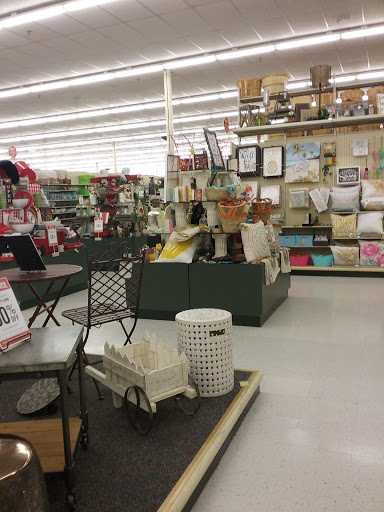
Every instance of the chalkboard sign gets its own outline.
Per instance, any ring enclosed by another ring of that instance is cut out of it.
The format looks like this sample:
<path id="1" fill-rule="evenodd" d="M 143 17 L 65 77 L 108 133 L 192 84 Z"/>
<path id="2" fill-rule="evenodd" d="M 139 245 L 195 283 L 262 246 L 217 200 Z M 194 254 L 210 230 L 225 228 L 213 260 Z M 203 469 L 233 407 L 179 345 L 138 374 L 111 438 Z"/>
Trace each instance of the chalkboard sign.
<path id="1" fill-rule="evenodd" d="M 337 172 L 337 185 L 355 185 L 360 183 L 360 166 L 353 166 L 349 167 L 338 167 Z"/>
<path id="2" fill-rule="evenodd" d="M 212 132 L 207 129 L 204 129 L 205 138 L 210 152 L 211 158 L 211 163 L 214 169 L 225 169 L 224 161 L 218 144 L 215 132 Z"/>
<path id="3" fill-rule="evenodd" d="M 261 172 L 260 162 L 261 158 L 261 151 L 259 146 L 255 145 L 253 146 L 242 146 L 237 148 L 238 169 L 240 177 L 260 176 Z"/>

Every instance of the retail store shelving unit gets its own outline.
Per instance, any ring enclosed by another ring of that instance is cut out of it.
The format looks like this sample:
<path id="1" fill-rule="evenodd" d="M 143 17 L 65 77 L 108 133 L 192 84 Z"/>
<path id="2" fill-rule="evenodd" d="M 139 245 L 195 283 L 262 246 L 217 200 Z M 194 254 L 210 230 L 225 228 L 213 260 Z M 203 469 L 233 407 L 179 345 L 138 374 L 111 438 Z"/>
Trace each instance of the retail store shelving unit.
<path id="1" fill-rule="evenodd" d="M 41 185 L 52 209 L 53 216 L 58 218 L 63 221 L 68 221 L 76 218 L 76 207 L 79 202 L 79 191 L 85 189 L 85 185 L 65 184 L 60 183 L 58 184 Z"/>

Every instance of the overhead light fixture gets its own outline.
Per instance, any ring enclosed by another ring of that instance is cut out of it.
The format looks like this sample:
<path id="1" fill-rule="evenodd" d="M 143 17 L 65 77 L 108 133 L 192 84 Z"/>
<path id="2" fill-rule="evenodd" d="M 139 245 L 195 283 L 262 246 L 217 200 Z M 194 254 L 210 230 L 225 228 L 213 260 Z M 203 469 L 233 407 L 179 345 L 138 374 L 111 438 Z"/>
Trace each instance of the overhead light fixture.
<path id="1" fill-rule="evenodd" d="M 286 87 L 287 90 L 300 89 L 302 89 L 308 86 L 308 82 L 304 81 L 302 81 L 298 82 L 288 83 Z"/>
<path id="2" fill-rule="evenodd" d="M 180 99 L 180 103 L 183 104 L 191 104 L 201 102 L 212 101 L 220 99 L 220 95 L 218 94 L 210 94 L 212 95 L 207 95 L 201 96 L 191 97 L 183 99 Z"/>
<path id="3" fill-rule="evenodd" d="M 196 57 L 178 60 L 163 63 L 162 67 L 167 70 L 171 70 L 176 69 L 210 63 L 216 60 L 216 55 L 208 55 L 206 56 Z"/>
<path id="4" fill-rule="evenodd" d="M 6 18 L 0 19 L 0 28 L 9 28 L 21 25 L 32 22 L 36 22 L 59 15 L 65 13 L 64 5 L 57 5 L 55 6 L 49 7 L 32 11 L 17 15 L 13 15 Z"/>
<path id="5" fill-rule="evenodd" d="M 68 12 L 72 12 L 96 6 L 106 5 L 105 4 L 114 2 L 117 0 L 75 0 L 71 2 L 69 2 L 64 4 L 64 9 Z"/>
<path id="6" fill-rule="evenodd" d="M 365 89 L 367 88 L 363 89 L 364 93 L 362 97 L 363 102 L 364 101 L 368 101 L 369 98 L 367 93 L 367 89 Z"/>
<path id="7" fill-rule="evenodd" d="M 314 95 L 312 95 L 312 100 L 311 105 L 312 107 L 316 107 L 317 105 Z"/>
<path id="8" fill-rule="evenodd" d="M 344 76 L 336 77 L 334 80 L 335 83 L 339 83 L 350 82 L 356 80 L 356 75 L 348 75 Z"/>
<path id="9" fill-rule="evenodd" d="M 163 66 L 160 64 L 156 65 L 151 65 L 134 68 L 118 71 L 117 71 L 113 73 L 115 78 L 120 78 L 134 76 L 142 75 L 159 72 L 163 70 Z"/>
<path id="10" fill-rule="evenodd" d="M 384 34 L 384 25 L 379 25 L 381 26 L 363 28 L 355 30 L 346 31 L 341 34 L 341 38 L 346 40 L 356 38 L 364 37 L 368 37 L 373 35 L 377 35 Z"/>
<path id="11" fill-rule="evenodd" d="M 338 33 L 336 34 L 331 34 L 318 36 L 299 39 L 276 44 L 276 50 L 284 50 L 309 46 L 331 42 L 336 41 L 340 39 L 340 34 Z"/>
<path id="12" fill-rule="evenodd" d="M 28 92 L 33 93 L 59 89 L 68 87 L 71 85 L 70 84 L 69 80 L 63 80 L 65 81 L 60 81 L 56 82 L 40 84 L 41 85 L 35 85 L 28 88 Z"/>
<path id="13" fill-rule="evenodd" d="M 104 73 L 96 75 L 85 76 L 69 80 L 69 85 L 71 86 L 82 85 L 86 84 L 97 83 L 113 79 L 114 77 L 114 73 L 110 73 L 106 72 L 108 73 Z"/>
<path id="14" fill-rule="evenodd" d="M 262 54 L 273 52 L 275 49 L 275 45 L 267 45 L 265 46 L 255 47 L 242 50 L 235 50 L 223 53 L 216 54 L 217 60 L 226 60 L 250 56 Z"/>
<path id="15" fill-rule="evenodd" d="M 222 93 L 220 94 L 220 98 L 224 99 L 236 97 L 238 96 L 238 92 L 236 91 L 229 91 L 231 92 Z"/>
<path id="16" fill-rule="evenodd" d="M 376 72 L 370 72 L 359 74 L 357 75 L 357 79 L 360 80 L 368 80 L 373 79 L 380 78 L 384 77 L 384 71 L 378 71 Z"/>

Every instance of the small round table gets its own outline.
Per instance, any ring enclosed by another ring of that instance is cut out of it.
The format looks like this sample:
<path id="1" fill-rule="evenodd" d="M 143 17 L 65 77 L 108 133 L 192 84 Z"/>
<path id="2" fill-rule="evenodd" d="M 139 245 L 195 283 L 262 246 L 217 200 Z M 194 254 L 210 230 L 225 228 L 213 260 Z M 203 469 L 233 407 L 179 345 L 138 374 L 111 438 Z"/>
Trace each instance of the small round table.
<path id="1" fill-rule="evenodd" d="M 42 327 L 45 327 L 51 318 L 59 327 L 60 325 L 53 313 L 71 277 L 82 272 L 82 267 L 77 265 L 61 264 L 54 265 L 47 265 L 45 271 L 21 272 L 19 268 L 14 268 L 0 271 L 1 277 L 5 277 L 11 285 L 16 284 L 27 284 L 39 301 L 32 316 L 29 320 L 28 325 L 28 329 L 32 326 L 37 317 L 42 313 L 47 312 L 47 317 L 44 322 Z M 58 280 L 64 281 L 52 305 L 48 306 L 46 304 L 48 296 L 54 284 Z M 46 282 L 47 286 L 46 290 L 41 296 L 33 286 L 40 282 Z"/>
<path id="2" fill-rule="evenodd" d="M 42 271 L 21 272 L 19 268 L 8 269 L 0 272 L 0 276 L 6 278 L 11 285 L 18 284 L 27 284 L 39 301 L 32 316 L 30 318 L 28 324 L 28 329 L 32 326 L 37 317 L 46 311 L 47 315 L 42 327 L 45 327 L 51 318 L 57 326 L 61 326 L 53 314 L 56 307 L 71 277 L 82 272 L 82 267 L 77 265 L 62 264 L 46 265 L 46 270 Z M 20 414 L 29 414 L 38 411 L 49 404 L 58 397 L 60 393 L 60 389 L 56 378 L 48 378 L 27 389 L 18 402 L 17 409 Z M 48 296 L 54 284 L 58 280 L 64 281 L 53 303 L 49 306 L 46 304 Z M 44 293 L 40 296 L 34 285 L 41 282 L 47 282 L 47 287 Z"/>

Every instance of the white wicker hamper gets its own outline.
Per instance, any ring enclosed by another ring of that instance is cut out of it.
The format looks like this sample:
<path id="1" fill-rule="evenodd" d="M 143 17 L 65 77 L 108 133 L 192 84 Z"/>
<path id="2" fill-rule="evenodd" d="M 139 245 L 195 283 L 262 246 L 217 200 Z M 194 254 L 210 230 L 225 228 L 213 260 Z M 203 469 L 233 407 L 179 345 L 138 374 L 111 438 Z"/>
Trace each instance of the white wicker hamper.
<path id="1" fill-rule="evenodd" d="M 177 328 L 178 352 L 184 352 L 190 363 L 190 371 L 197 384 L 202 397 L 209 397 L 220 396 L 231 391 L 234 386 L 234 378 L 232 344 L 232 314 L 224 310 L 207 308 L 187 310 L 179 313 L 175 317 Z"/>

